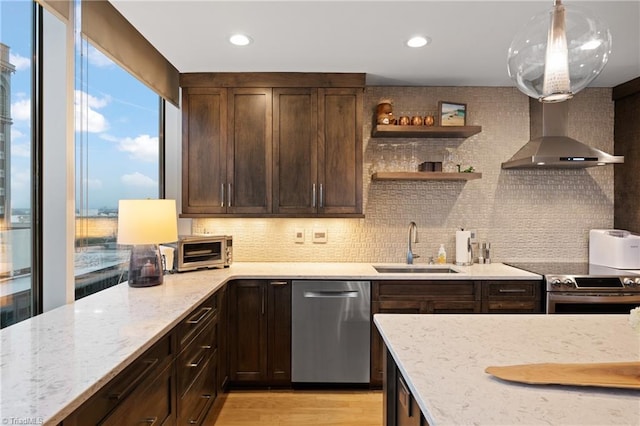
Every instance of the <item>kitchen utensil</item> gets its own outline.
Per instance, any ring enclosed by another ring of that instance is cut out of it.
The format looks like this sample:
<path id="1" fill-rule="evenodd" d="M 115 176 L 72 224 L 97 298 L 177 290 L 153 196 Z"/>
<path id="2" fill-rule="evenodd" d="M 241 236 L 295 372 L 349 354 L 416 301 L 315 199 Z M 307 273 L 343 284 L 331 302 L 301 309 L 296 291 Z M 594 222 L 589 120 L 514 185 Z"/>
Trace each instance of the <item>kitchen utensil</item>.
<path id="1" fill-rule="evenodd" d="M 504 380 L 532 384 L 551 384 L 604 387 L 640 389 L 640 362 L 613 362 L 611 363 L 573 363 L 569 364 L 555 363 L 528 364 L 505 366 L 491 366 L 486 368 L 485 372 Z"/>

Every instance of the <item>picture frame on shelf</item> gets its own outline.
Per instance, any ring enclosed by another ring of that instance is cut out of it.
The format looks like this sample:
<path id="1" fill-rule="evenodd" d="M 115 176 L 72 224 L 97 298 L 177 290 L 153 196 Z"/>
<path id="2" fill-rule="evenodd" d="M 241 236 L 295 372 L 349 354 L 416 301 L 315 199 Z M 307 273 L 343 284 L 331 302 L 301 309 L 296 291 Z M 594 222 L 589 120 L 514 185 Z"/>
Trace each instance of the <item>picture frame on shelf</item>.
<path id="1" fill-rule="evenodd" d="M 467 104 L 445 101 L 438 101 L 438 109 L 439 125 L 444 127 L 449 126 L 466 126 Z"/>

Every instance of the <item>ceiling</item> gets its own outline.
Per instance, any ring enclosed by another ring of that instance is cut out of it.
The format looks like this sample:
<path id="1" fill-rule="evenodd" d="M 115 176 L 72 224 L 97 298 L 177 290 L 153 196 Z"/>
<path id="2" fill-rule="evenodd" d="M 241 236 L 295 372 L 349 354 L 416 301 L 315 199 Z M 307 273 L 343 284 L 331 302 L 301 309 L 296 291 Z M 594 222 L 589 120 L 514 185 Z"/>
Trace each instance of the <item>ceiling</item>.
<path id="1" fill-rule="evenodd" d="M 109 0 L 181 73 L 193 72 L 366 72 L 368 85 L 481 86 L 513 86 L 507 72 L 506 55 L 513 36 L 532 16 L 551 8 L 553 0 L 517 1 L 433 1 L 297 0 L 282 1 L 154 0 Z M 613 40 L 611 57 L 603 72 L 590 86 L 612 87 L 640 76 L 640 0 L 612 1 L 567 1 L 563 4 L 586 7 L 609 25 Z M 404 46 L 405 41 L 416 33 L 431 37 L 432 42 L 426 47 L 414 49 Z M 244 47 L 232 46 L 226 39 L 234 32 L 244 32 L 253 38 L 253 43 Z"/>

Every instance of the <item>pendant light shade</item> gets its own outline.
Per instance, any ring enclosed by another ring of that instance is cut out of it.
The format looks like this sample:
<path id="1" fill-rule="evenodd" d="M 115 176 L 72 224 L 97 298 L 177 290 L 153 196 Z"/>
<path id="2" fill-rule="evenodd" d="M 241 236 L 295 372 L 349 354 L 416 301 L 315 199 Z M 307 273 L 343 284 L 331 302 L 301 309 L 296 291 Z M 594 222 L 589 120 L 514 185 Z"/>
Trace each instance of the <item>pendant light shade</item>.
<path id="1" fill-rule="evenodd" d="M 552 9 L 534 16 L 524 28 L 514 37 L 508 52 L 508 71 L 511 78 L 522 92 L 543 102 L 560 102 L 568 99 L 584 88 L 599 75 L 607 63 L 611 50 L 611 36 L 608 28 L 604 23 L 591 15 L 585 8 L 563 5 L 561 0 L 555 0 Z"/>

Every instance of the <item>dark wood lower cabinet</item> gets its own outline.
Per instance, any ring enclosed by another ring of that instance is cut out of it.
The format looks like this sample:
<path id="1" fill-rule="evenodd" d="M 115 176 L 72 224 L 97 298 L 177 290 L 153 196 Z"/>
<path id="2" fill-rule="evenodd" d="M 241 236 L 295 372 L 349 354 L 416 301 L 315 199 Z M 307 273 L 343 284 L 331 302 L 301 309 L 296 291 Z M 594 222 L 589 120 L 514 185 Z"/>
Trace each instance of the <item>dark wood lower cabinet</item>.
<path id="1" fill-rule="evenodd" d="M 257 280 L 247 279 L 229 282 L 188 314 L 185 319 L 63 421 L 63 426 L 146 424 L 165 425 L 184 425 L 201 424 L 210 409 L 218 410 L 222 399 L 217 398 L 230 386 L 285 387 L 291 386 L 291 280 Z M 461 280 L 439 281 L 384 280 L 372 282 L 372 298 L 371 313 L 422 314 L 543 313 L 542 280 L 503 280 L 483 281 Z M 376 326 L 371 326 L 371 388 L 384 386 L 385 421 L 395 425 L 424 426 L 426 422 L 404 381 L 385 359 L 385 348 Z M 385 380 L 385 362 L 389 371 Z"/>
<path id="2" fill-rule="evenodd" d="M 186 316 L 186 318 L 64 420 L 62 426 L 119 425 L 200 425 L 218 395 L 224 391 L 227 382 L 220 379 L 220 374 L 226 374 L 226 362 L 223 370 L 219 369 L 219 353 L 226 353 L 226 295 L 224 287 L 207 299 Z"/>
<path id="3" fill-rule="evenodd" d="M 392 357 L 384 346 L 383 351 L 383 360 L 386 366 L 384 379 L 383 394 L 383 418 L 384 426 L 429 426 L 415 398 L 406 383 L 404 378 L 398 369 Z"/>
<path id="4" fill-rule="evenodd" d="M 176 412 L 175 393 L 175 373 L 173 359 L 175 352 L 175 334 L 171 332 L 162 338 L 130 365 L 114 378 L 62 422 L 64 426 L 79 426 L 103 424 L 128 424 L 122 422 L 124 418 L 131 419 L 136 416 L 137 421 L 156 418 L 156 424 L 174 424 Z M 140 400 L 141 396 L 145 398 L 144 405 Z M 133 413 L 127 415 L 128 410 Z"/>
<path id="5" fill-rule="evenodd" d="M 196 334 L 179 354 L 176 359 L 177 372 L 178 418 L 178 425 L 187 425 L 200 424 L 217 395 L 217 374 L 219 321 L 218 294 L 215 294 L 197 308 L 194 315 L 184 322 L 198 322 L 192 334 Z M 209 317 L 208 312 L 213 312 Z"/>
<path id="6" fill-rule="evenodd" d="M 453 280 L 446 281 L 438 280 L 428 281 L 386 280 L 372 282 L 372 303 L 371 310 L 372 316 L 377 313 L 408 314 L 469 314 L 492 313 L 545 313 L 542 301 L 542 280 L 493 280 L 489 281 Z M 383 385 L 383 342 L 376 327 L 372 325 L 371 336 L 371 387 L 378 388 Z"/>
<path id="7" fill-rule="evenodd" d="M 231 385 L 255 385 L 260 386 L 287 385 L 291 384 L 291 282 L 286 280 L 237 280 L 228 284 L 229 328 L 228 340 L 229 348 L 229 377 Z"/>
<path id="8" fill-rule="evenodd" d="M 135 425 L 145 424 L 150 425 L 173 425 L 175 421 L 176 408 L 173 396 L 176 376 L 173 363 L 164 369 L 158 376 L 154 376 L 141 385 L 139 389 L 130 397 L 120 404 L 116 410 L 103 421 L 99 425 L 110 426 Z"/>

